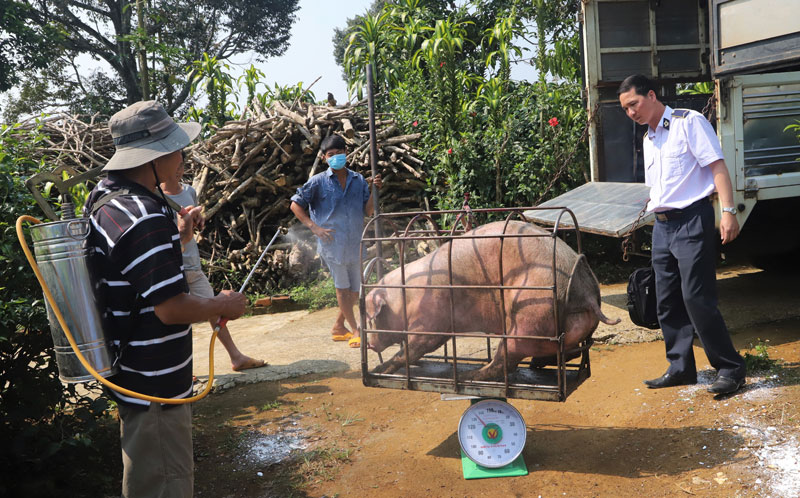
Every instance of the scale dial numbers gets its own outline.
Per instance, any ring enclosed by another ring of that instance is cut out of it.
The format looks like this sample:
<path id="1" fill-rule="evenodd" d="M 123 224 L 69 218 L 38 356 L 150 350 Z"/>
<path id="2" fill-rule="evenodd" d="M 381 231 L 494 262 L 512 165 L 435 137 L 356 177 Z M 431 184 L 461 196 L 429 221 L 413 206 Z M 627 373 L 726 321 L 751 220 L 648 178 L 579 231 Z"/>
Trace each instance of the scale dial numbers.
<path id="1" fill-rule="evenodd" d="M 464 453 L 473 461 L 480 466 L 490 468 L 499 468 L 511 463 L 519 456 L 524 448 L 526 437 L 526 427 L 523 419 L 519 412 L 512 406 L 504 401 L 490 399 L 480 401 L 470 406 L 462 416 L 459 422 L 458 432 L 459 442 Z"/>

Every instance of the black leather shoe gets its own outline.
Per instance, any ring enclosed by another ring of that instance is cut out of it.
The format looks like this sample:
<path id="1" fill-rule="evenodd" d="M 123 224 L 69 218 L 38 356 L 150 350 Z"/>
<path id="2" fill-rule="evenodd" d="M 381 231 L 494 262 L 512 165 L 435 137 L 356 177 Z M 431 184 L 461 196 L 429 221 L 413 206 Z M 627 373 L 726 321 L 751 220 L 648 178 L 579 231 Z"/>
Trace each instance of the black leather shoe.
<path id="1" fill-rule="evenodd" d="M 719 376 L 707 390 L 709 392 L 715 394 L 730 394 L 739 390 L 745 383 L 745 378 L 737 379 L 724 376 Z"/>
<path id="2" fill-rule="evenodd" d="M 697 378 L 696 373 L 692 374 L 692 373 L 681 374 L 681 375 L 665 373 L 665 374 L 658 378 L 650 380 L 645 380 L 644 382 L 649 388 L 653 389 L 695 384 L 697 383 Z"/>

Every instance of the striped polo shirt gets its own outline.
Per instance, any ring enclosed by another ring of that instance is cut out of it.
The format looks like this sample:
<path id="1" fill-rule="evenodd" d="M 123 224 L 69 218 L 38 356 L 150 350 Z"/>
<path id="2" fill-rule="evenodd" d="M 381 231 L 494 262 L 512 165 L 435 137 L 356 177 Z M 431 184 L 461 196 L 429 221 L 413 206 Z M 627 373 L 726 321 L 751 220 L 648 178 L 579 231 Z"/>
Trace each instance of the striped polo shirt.
<path id="1" fill-rule="evenodd" d="M 93 205 L 105 194 L 121 189 L 127 189 L 129 193 L 114 198 L 100 207 L 90 218 L 91 226 L 88 243 L 95 248 L 92 264 L 97 290 L 104 312 L 106 336 L 120 349 L 118 364 L 120 371 L 109 380 L 135 392 L 166 398 L 184 398 L 192 394 L 192 330 L 190 325 L 164 325 L 155 314 L 154 306 L 188 290 L 183 273 L 181 249 L 178 230 L 164 201 L 141 185 L 111 171 L 106 179 L 101 180 L 87 199 L 86 214 L 90 213 Z M 112 391 L 112 397 L 125 404 L 147 406 L 149 402 Z"/>

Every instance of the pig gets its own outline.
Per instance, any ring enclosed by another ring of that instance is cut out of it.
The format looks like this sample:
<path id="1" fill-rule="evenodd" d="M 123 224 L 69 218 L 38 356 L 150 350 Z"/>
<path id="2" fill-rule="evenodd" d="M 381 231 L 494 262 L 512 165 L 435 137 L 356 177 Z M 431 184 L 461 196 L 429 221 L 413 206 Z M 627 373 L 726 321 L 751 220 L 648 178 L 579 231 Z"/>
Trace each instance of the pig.
<path id="1" fill-rule="evenodd" d="M 455 238 L 443 244 L 433 252 L 405 266 L 405 285 L 449 285 L 448 252 L 452 249 L 452 284 L 499 286 L 501 238 L 506 221 L 485 224 L 466 234 L 499 236 L 488 238 Z M 578 254 L 560 238 L 555 238 L 558 315 L 558 329 L 565 332 L 565 352 L 591 336 L 600 321 L 610 325 L 618 324 L 601 312 L 599 285 L 584 256 Z M 504 232 L 508 234 L 538 234 L 544 236 L 506 238 L 502 246 L 503 285 L 508 286 L 553 286 L 553 239 L 549 231 L 522 221 L 510 221 Z M 552 290 L 503 289 L 507 335 L 555 337 Z M 454 332 L 503 334 L 500 289 L 454 289 L 453 294 L 455 307 Z M 447 289 L 407 289 L 406 296 L 408 331 L 450 332 L 451 291 Z M 503 377 L 503 362 L 507 361 L 509 373 L 513 372 L 524 358 L 532 357 L 543 365 L 557 354 L 558 342 L 546 340 L 524 340 L 509 338 L 507 342 L 508 358 L 501 343 L 490 363 L 481 368 L 464 373 L 461 377 L 476 380 L 493 380 Z M 402 289 L 375 287 L 365 297 L 366 318 L 372 330 L 404 330 Z M 374 373 L 393 373 L 405 366 L 407 353 L 409 365 L 415 363 L 424 355 L 437 349 L 452 337 L 448 334 L 436 335 L 419 335 L 409 334 L 407 347 L 375 368 Z M 368 347 L 379 353 L 390 345 L 401 341 L 403 334 L 368 333 Z M 377 285 L 401 285 L 401 269 L 397 268 L 383 277 Z"/>

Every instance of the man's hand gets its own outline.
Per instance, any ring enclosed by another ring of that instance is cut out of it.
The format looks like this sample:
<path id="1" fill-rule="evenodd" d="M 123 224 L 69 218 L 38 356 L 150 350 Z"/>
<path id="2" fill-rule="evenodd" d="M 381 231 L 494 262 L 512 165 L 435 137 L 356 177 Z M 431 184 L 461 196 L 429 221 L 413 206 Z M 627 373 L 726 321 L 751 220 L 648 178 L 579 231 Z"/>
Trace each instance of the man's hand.
<path id="1" fill-rule="evenodd" d="M 731 242 L 736 239 L 739 234 L 740 228 L 736 216 L 731 213 L 723 212 L 721 216 L 720 225 L 721 240 L 723 245 Z"/>
<path id="2" fill-rule="evenodd" d="M 202 207 L 185 206 L 178 213 L 178 228 L 182 245 L 188 243 L 192 238 L 195 230 L 202 230 L 204 223 L 204 217 L 202 213 Z"/>
<path id="3" fill-rule="evenodd" d="M 333 241 L 334 237 L 333 235 L 335 231 L 334 229 L 328 229 L 321 227 L 317 224 L 313 223 L 310 228 L 313 234 L 325 242 L 329 242 Z"/>
<path id="4" fill-rule="evenodd" d="M 214 299 L 220 300 L 223 307 L 222 317 L 232 320 L 240 317 L 246 310 L 248 301 L 244 294 L 230 290 L 222 290 Z"/>
<path id="5" fill-rule="evenodd" d="M 381 174 L 377 174 L 372 178 L 370 180 L 370 184 L 374 184 L 378 189 L 382 189 L 382 179 L 380 175 Z"/>

